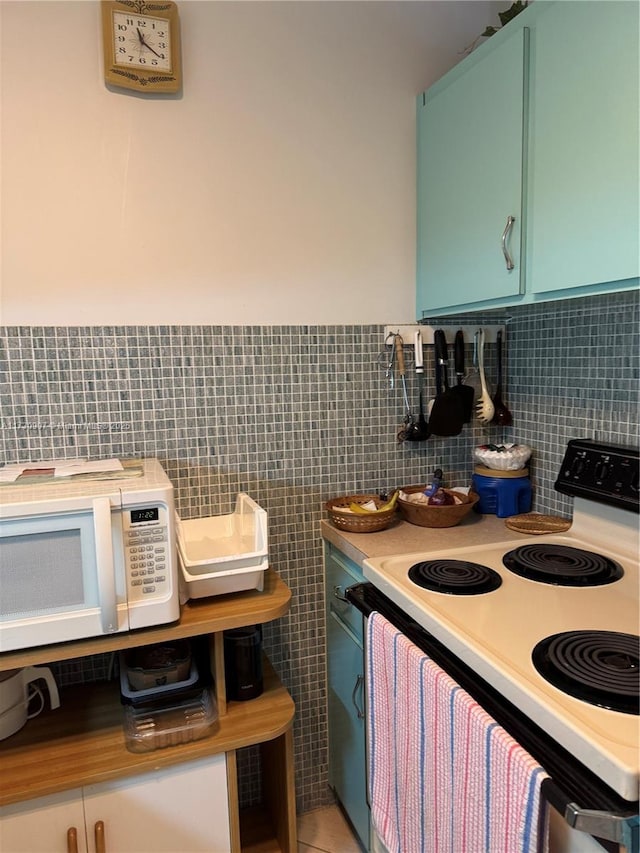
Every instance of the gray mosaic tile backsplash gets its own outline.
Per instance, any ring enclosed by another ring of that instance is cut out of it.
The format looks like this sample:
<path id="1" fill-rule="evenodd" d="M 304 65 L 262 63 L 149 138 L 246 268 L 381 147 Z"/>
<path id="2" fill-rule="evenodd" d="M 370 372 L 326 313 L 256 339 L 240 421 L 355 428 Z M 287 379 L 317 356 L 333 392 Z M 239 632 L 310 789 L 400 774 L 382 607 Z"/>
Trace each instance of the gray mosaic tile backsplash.
<path id="1" fill-rule="evenodd" d="M 638 294 L 634 292 L 524 307 L 503 312 L 452 318 L 453 325 L 507 322 L 505 398 L 514 416 L 513 428 L 470 426 L 459 437 L 412 444 L 395 441 L 404 414 L 400 388 L 390 391 L 384 377 L 384 331 L 382 326 L 246 327 L 23 327 L 2 329 L 1 379 L 2 431 L 0 463 L 60 457 L 158 456 L 176 487 L 177 507 L 182 518 L 231 512 L 238 491 L 248 491 L 269 513 L 270 562 L 294 592 L 290 614 L 265 627 L 265 648 L 296 703 L 296 788 L 300 812 L 331 801 L 327 786 L 324 589 L 319 521 L 325 515 L 323 504 L 330 497 L 425 481 L 434 467 L 442 467 L 450 485 L 468 484 L 474 444 L 509 440 L 531 445 L 535 510 L 569 514 L 570 500 L 554 493 L 552 486 L 567 439 L 584 436 L 622 444 L 638 444 Z M 106 677 L 110 663 L 108 656 L 59 666 L 61 681 Z M 246 802 L 256 796 L 250 754 L 241 791 Z M 417 406 L 418 390 L 408 346 L 407 361 L 410 399 Z M 429 347 L 425 360 L 427 381 L 432 389 L 433 353 Z M 495 352 L 488 351 L 488 371 L 495 378 Z"/>

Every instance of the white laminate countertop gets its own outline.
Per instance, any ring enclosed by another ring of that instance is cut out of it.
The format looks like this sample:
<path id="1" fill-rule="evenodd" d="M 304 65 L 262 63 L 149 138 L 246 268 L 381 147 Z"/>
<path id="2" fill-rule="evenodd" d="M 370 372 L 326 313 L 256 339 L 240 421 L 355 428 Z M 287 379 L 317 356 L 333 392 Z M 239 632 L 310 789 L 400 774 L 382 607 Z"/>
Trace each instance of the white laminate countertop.
<path id="1" fill-rule="evenodd" d="M 400 555 L 418 552 L 428 553 L 452 548 L 489 544 L 506 539 L 510 540 L 519 539 L 531 541 L 533 537 L 528 534 L 520 534 L 506 528 L 503 519 L 493 515 L 482 515 L 471 513 L 457 526 L 446 528 L 424 528 L 401 520 L 385 530 L 372 533 L 350 533 L 342 531 L 333 526 L 329 520 L 322 520 L 321 525 L 323 538 L 333 545 L 362 568 L 364 560 L 368 558 Z"/>

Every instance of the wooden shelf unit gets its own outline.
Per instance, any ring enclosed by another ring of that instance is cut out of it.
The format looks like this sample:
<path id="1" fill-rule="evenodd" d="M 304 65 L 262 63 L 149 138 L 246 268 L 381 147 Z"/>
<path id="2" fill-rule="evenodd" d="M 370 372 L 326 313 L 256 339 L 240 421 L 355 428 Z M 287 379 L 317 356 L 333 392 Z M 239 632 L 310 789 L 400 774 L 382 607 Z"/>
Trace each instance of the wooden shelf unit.
<path id="1" fill-rule="evenodd" d="M 294 702 L 265 657 L 264 662 L 264 692 L 254 700 L 226 703 L 223 658 L 223 630 L 265 622 L 282 616 L 288 609 L 292 593 L 274 572 L 267 569 L 263 592 L 253 591 L 190 602 L 183 607 L 180 622 L 166 626 L 0 655 L 0 671 L 26 666 L 37 665 L 182 638 L 210 635 L 220 724 L 210 737 L 146 753 L 133 753 L 126 749 L 119 689 L 116 682 L 86 684 L 60 690 L 61 708 L 43 712 L 14 736 L 0 743 L 0 805 L 5 805 L 69 789 L 141 773 L 217 753 L 227 752 L 233 853 L 250 853 L 257 850 L 296 853 L 296 833 L 292 727 L 295 710 Z M 254 809 L 241 813 L 238 807 L 235 750 L 260 744 L 265 802 L 258 815 Z"/>

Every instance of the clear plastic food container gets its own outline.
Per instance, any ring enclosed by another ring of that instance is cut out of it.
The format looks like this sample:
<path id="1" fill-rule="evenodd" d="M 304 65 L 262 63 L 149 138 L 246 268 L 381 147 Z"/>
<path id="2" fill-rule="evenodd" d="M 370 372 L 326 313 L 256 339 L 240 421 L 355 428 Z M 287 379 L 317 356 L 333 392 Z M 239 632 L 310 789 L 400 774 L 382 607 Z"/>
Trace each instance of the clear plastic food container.
<path id="1" fill-rule="evenodd" d="M 120 666 L 126 670 L 127 680 L 132 690 L 141 691 L 160 686 L 180 683 L 189 678 L 192 666 L 192 660 L 190 644 L 188 640 L 179 640 L 175 642 L 167 642 L 145 646 L 128 650 L 120 654 Z"/>
<path id="2" fill-rule="evenodd" d="M 121 652 L 119 657 L 120 669 L 120 687 L 122 700 L 140 704 L 156 699 L 164 694 L 184 692 L 186 688 L 193 687 L 199 679 L 199 673 L 195 661 L 191 660 L 190 670 L 186 677 L 178 681 L 168 681 L 163 685 L 160 681 L 154 686 L 142 689 L 138 689 L 133 686 L 137 681 L 132 682 L 131 675 L 127 667 L 125 655 Z"/>
<path id="3" fill-rule="evenodd" d="M 129 705 L 124 706 L 124 730 L 127 749 L 135 753 L 143 753 L 187 743 L 213 734 L 219 728 L 217 703 L 211 688 L 205 688 L 201 690 L 191 691 L 181 699 L 177 698 L 163 703 L 156 702 L 141 706 Z"/>

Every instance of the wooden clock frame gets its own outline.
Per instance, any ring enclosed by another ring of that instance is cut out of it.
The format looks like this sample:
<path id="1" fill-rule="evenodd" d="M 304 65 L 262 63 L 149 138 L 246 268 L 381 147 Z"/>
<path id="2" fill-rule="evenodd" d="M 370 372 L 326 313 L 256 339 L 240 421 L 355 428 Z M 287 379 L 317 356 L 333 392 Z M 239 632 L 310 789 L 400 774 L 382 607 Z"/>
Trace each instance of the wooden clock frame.
<path id="1" fill-rule="evenodd" d="M 102 22 L 104 66 L 105 82 L 111 86 L 133 90 L 144 93 L 177 93 L 182 87 L 179 17 L 176 4 L 167 0 L 102 0 Z M 114 52 L 114 11 L 136 15 L 163 19 L 167 21 L 170 31 L 170 70 L 140 68 L 137 64 L 127 67 L 116 64 Z"/>

